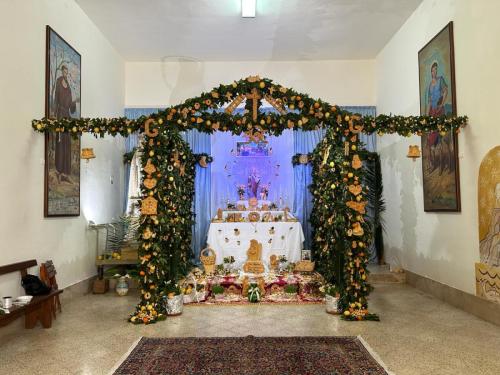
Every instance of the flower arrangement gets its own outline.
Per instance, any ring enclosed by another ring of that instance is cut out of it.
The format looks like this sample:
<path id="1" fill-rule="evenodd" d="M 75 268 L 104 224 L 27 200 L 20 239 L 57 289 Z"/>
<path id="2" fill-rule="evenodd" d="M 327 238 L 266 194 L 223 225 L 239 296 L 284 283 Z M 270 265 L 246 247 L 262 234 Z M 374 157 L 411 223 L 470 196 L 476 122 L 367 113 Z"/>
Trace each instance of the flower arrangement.
<path id="1" fill-rule="evenodd" d="M 179 284 L 171 282 L 173 281 L 168 281 L 164 290 L 164 294 L 170 299 L 177 295 L 183 294 L 182 293 L 182 291 L 179 285 Z"/>
<path id="2" fill-rule="evenodd" d="M 246 185 L 242 184 L 238 184 L 240 185 L 237 185 L 237 192 L 239 196 L 240 199 L 243 199 L 246 189 Z"/>
<path id="3" fill-rule="evenodd" d="M 261 199 L 263 200 L 267 200 L 270 186 L 270 184 L 265 184 L 261 186 Z"/>
<path id="4" fill-rule="evenodd" d="M 357 301 L 356 303 L 350 303 L 348 308 L 344 310 L 342 317 L 343 320 L 354 321 L 366 320 L 377 321 L 381 320 L 376 314 L 372 314 L 368 312 L 367 308 Z"/>
<path id="5" fill-rule="evenodd" d="M 234 256 L 230 256 L 228 257 L 224 257 L 223 260 L 224 264 L 233 264 L 235 261 Z"/>
<path id="6" fill-rule="evenodd" d="M 340 293 L 339 289 L 336 285 L 332 284 L 325 284 L 319 288 L 320 292 L 325 293 L 323 294 L 331 296 L 335 297 L 338 297 Z"/>

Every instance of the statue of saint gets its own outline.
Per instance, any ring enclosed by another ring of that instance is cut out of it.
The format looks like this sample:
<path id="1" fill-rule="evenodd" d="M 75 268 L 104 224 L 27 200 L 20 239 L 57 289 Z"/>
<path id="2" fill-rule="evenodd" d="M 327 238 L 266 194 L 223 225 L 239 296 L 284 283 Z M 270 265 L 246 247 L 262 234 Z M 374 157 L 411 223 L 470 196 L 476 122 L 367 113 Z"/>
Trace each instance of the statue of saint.
<path id="1" fill-rule="evenodd" d="M 252 168 L 250 176 L 248 178 L 248 185 L 249 193 L 250 191 L 249 197 L 257 197 L 257 194 L 259 186 L 261 181 L 261 177 L 258 173 L 258 172 L 256 168 Z"/>

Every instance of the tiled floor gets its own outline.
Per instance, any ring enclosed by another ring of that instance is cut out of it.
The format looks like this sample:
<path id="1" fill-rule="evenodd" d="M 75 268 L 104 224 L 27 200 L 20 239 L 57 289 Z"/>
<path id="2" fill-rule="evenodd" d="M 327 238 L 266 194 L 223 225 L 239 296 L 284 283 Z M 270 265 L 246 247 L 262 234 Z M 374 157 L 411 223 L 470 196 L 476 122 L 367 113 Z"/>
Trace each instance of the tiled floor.
<path id="1" fill-rule="evenodd" d="M 105 295 L 85 295 L 63 303 L 63 313 L 59 315 L 52 328 L 47 330 L 38 327 L 32 330 L 23 330 L 20 320 L 0 330 L 0 374 L 106 374 L 140 336 L 239 336 L 252 334 L 258 336 L 353 335 L 361 335 L 396 374 L 500 374 L 500 327 L 488 323 L 439 301 L 406 285 L 388 284 L 378 286 L 371 298 L 371 311 L 379 313 L 382 322 L 343 322 L 338 317 L 326 314 L 323 305 L 284 306 L 280 305 L 220 306 L 186 306 L 183 315 L 150 326 L 135 326 L 127 323 L 125 319 L 137 300 L 135 296 L 119 297 L 109 293 Z"/>

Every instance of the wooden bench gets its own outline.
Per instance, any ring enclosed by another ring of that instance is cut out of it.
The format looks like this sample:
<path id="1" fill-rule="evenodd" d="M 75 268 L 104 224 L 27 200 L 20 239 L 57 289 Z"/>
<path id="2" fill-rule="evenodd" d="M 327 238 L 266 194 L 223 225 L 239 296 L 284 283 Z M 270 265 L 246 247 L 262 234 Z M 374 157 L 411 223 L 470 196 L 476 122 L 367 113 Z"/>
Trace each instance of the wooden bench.
<path id="1" fill-rule="evenodd" d="M 39 320 L 44 328 L 50 328 L 52 324 L 53 311 L 54 307 L 54 298 L 64 291 L 52 288 L 51 292 L 45 295 L 38 296 L 34 296 L 30 302 L 30 303 L 22 306 L 14 305 L 9 309 L 10 313 L 6 314 L 0 315 L 0 327 L 4 326 L 23 314 L 25 315 L 25 328 L 34 328 L 37 322 Z M 28 274 L 28 268 L 33 267 L 37 265 L 37 260 L 32 260 L 1 266 L 0 267 L 0 275 L 8 274 L 18 271 L 20 272 L 22 277 Z"/>

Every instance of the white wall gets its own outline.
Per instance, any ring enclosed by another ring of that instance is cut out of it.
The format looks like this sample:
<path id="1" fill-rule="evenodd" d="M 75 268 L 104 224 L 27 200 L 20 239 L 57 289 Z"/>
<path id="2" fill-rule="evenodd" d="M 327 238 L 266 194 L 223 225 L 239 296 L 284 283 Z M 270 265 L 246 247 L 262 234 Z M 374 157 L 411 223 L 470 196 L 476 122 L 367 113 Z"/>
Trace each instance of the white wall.
<path id="1" fill-rule="evenodd" d="M 82 116 L 123 116 L 124 98 L 124 61 L 73 0 L 0 0 L 0 44 L 2 48 L 2 58 L 0 62 L 0 127 L 2 134 L 0 181 L 1 212 L 0 221 L 0 265 L 36 258 L 39 263 L 52 258 L 58 271 L 58 282 L 60 287 L 65 287 L 95 274 L 95 236 L 86 229 L 87 221 L 105 222 L 120 213 L 122 201 L 124 143 L 122 139 L 95 140 L 91 135 L 82 137 L 82 147 L 93 147 L 97 157 L 88 164 L 84 162 L 81 167 L 81 216 L 73 218 L 53 218 L 47 219 L 43 217 L 44 171 L 44 137 L 31 129 L 30 123 L 33 118 L 44 117 L 45 47 L 45 25 L 49 25 L 56 31 L 82 55 Z M 0 295 L 15 295 L 24 293 L 19 285 L 20 277 L 18 273 L 0 277 Z M 114 185 L 110 184 L 110 175 L 114 176 Z M 32 268 L 31 273 L 39 273 Z"/>
<path id="2" fill-rule="evenodd" d="M 394 136 L 383 136 L 377 142 L 382 156 L 385 197 L 388 209 L 385 218 L 387 226 L 386 244 L 389 249 L 388 260 L 402 265 L 406 269 L 473 294 L 475 286 L 474 262 L 479 261 L 477 197 L 477 177 L 480 163 L 487 151 L 500 143 L 500 126 L 498 122 L 498 101 L 500 46 L 498 38 L 500 31 L 498 16 L 500 12 L 500 0 L 425 0 L 376 58 L 377 96 L 377 109 L 379 113 L 419 114 L 418 51 L 450 21 L 454 21 L 454 30 L 457 106 L 458 115 L 469 115 L 469 126 L 459 136 L 459 155 L 462 213 L 423 213 L 422 172 L 421 159 L 414 163 L 405 157 L 409 144 L 420 144 L 419 137 L 405 138 Z"/>
<path id="3" fill-rule="evenodd" d="M 126 62 L 126 93 L 125 102 L 127 107 L 162 107 L 178 104 L 189 98 L 198 95 L 222 84 L 228 84 L 233 81 L 253 75 L 259 75 L 296 90 L 327 101 L 333 104 L 346 105 L 375 105 L 374 70 L 374 60 L 336 60 L 334 61 L 282 61 L 188 62 Z"/>

